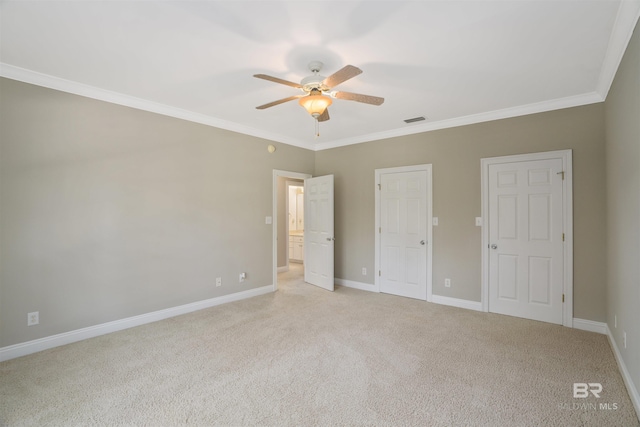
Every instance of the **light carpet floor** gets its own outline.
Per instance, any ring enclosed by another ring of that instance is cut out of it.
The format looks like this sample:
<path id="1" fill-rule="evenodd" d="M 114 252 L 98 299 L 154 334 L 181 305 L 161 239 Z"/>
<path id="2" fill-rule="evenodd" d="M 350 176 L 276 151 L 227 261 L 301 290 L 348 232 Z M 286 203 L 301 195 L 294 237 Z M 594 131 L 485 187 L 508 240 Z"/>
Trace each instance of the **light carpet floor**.
<path id="1" fill-rule="evenodd" d="M 485 426 L 640 426 L 605 336 L 533 321 L 448 307 L 384 294 L 376 294 L 340 287 L 332 293 L 301 282 L 297 271 L 282 274 L 278 292 L 204 310 L 0 363 L 0 424 L 11 426 L 141 425 L 150 426 L 199 425 L 270 425 Z M 574 382 L 602 383 L 602 398 L 573 399 Z"/>

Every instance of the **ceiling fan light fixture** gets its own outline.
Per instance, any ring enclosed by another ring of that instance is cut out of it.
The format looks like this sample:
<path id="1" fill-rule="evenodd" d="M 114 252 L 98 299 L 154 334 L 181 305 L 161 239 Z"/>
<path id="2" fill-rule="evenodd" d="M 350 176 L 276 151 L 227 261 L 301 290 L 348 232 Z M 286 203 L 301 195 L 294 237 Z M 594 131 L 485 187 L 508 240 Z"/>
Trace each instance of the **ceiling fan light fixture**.
<path id="1" fill-rule="evenodd" d="M 256 107 L 256 109 L 263 110 L 298 98 L 300 104 L 315 120 L 316 136 L 318 136 L 319 122 L 327 122 L 330 118 L 328 108 L 333 103 L 332 99 L 348 100 L 378 106 L 384 102 L 384 98 L 348 92 L 334 90 L 334 87 L 362 73 L 360 69 L 352 65 L 346 65 L 326 78 L 319 74 L 323 64 L 318 61 L 313 61 L 308 65 L 312 75 L 302 79 L 301 84 L 262 74 L 255 74 L 254 77 L 300 89 L 304 94 L 291 96 Z"/>
<path id="2" fill-rule="evenodd" d="M 316 118 L 323 114 L 326 109 L 331 105 L 333 101 L 330 97 L 322 95 L 320 91 L 314 89 L 309 95 L 301 98 L 298 103 L 308 111 L 310 115 Z"/>

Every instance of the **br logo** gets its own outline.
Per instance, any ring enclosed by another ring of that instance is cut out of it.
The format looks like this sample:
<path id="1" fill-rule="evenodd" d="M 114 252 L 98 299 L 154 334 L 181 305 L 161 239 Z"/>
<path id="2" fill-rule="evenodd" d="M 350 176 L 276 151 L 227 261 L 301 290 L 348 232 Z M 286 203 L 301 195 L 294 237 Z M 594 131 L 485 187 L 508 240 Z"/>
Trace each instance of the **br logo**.
<path id="1" fill-rule="evenodd" d="M 603 388 L 600 383 L 573 383 L 573 398 L 587 398 L 590 393 L 597 398 L 600 398 L 600 394 Z"/>

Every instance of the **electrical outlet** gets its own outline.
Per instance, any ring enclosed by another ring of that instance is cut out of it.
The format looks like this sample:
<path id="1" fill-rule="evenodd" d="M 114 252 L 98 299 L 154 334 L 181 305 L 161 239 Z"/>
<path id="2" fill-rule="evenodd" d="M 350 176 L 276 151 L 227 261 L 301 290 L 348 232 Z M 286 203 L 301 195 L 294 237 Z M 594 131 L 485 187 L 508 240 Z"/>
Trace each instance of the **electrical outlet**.
<path id="1" fill-rule="evenodd" d="M 438 217 L 433 217 L 432 220 L 432 225 L 434 226 L 438 226 L 438 221 L 439 223 Z"/>
<path id="2" fill-rule="evenodd" d="M 245 274 L 244 272 L 239 274 L 239 283 L 241 283 L 245 281 L 246 277 L 246 272 Z"/>
<path id="3" fill-rule="evenodd" d="M 626 350 L 627 347 L 627 337 L 626 332 L 623 332 L 623 345 Z"/>
<path id="4" fill-rule="evenodd" d="M 30 326 L 38 325 L 39 323 L 39 312 L 32 312 L 28 313 L 28 321 L 27 325 Z"/>
<path id="5" fill-rule="evenodd" d="M 367 275 L 367 270 L 364 266 L 362 269 L 362 275 L 365 276 Z"/>
<path id="6" fill-rule="evenodd" d="M 216 287 L 220 287 L 222 284 L 222 279 L 221 277 L 217 277 L 216 280 Z"/>
<path id="7" fill-rule="evenodd" d="M 482 218 L 480 217 L 475 217 L 475 225 L 478 226 L 482 226 Z"/>
<path id="8" fill-rule="evenodd" d="M 445 287 L 450 288 L 451 286 L 451 279 L 449 278 L 445 278 Z"/>

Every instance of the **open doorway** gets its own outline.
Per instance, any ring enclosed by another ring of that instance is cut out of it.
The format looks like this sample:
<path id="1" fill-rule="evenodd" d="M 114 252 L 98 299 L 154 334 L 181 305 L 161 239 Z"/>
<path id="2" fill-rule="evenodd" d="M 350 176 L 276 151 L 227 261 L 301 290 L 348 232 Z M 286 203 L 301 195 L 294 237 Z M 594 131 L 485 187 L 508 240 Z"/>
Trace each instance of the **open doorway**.
<path id="1" fill-rule="evenodd" d="M 287 254 L 286 259 L 288 268 L 291 263 L 298 264 L 304 264 L 304 181 L 297 181 L 287 180 L 285 184 L 286 198 L 285 205 L 287 210 L 286 233 L 288 237 Z M 278 260 L 279 271 L 282 264 L 281 260 Z"/>
<path id="2" fill-rule="evenodd" d="M 274 170 L 273 181 L 273 219 L 273 275 L 274 291 L 282 286 L 304 281 L 304 179 L 312 176 L 295 172 Z"/>
<path id="3" fill-rule="evenodd" d="M 286 214 L 285 254 L 284 259 L 280 259 L 283 251 L 279 250 L 278 269 L 278 281 L 280 282 L 284 279 L 297 279 L 304 276 L 304 181 L 287 179 L 285 183 L 285 204 Z"/>

